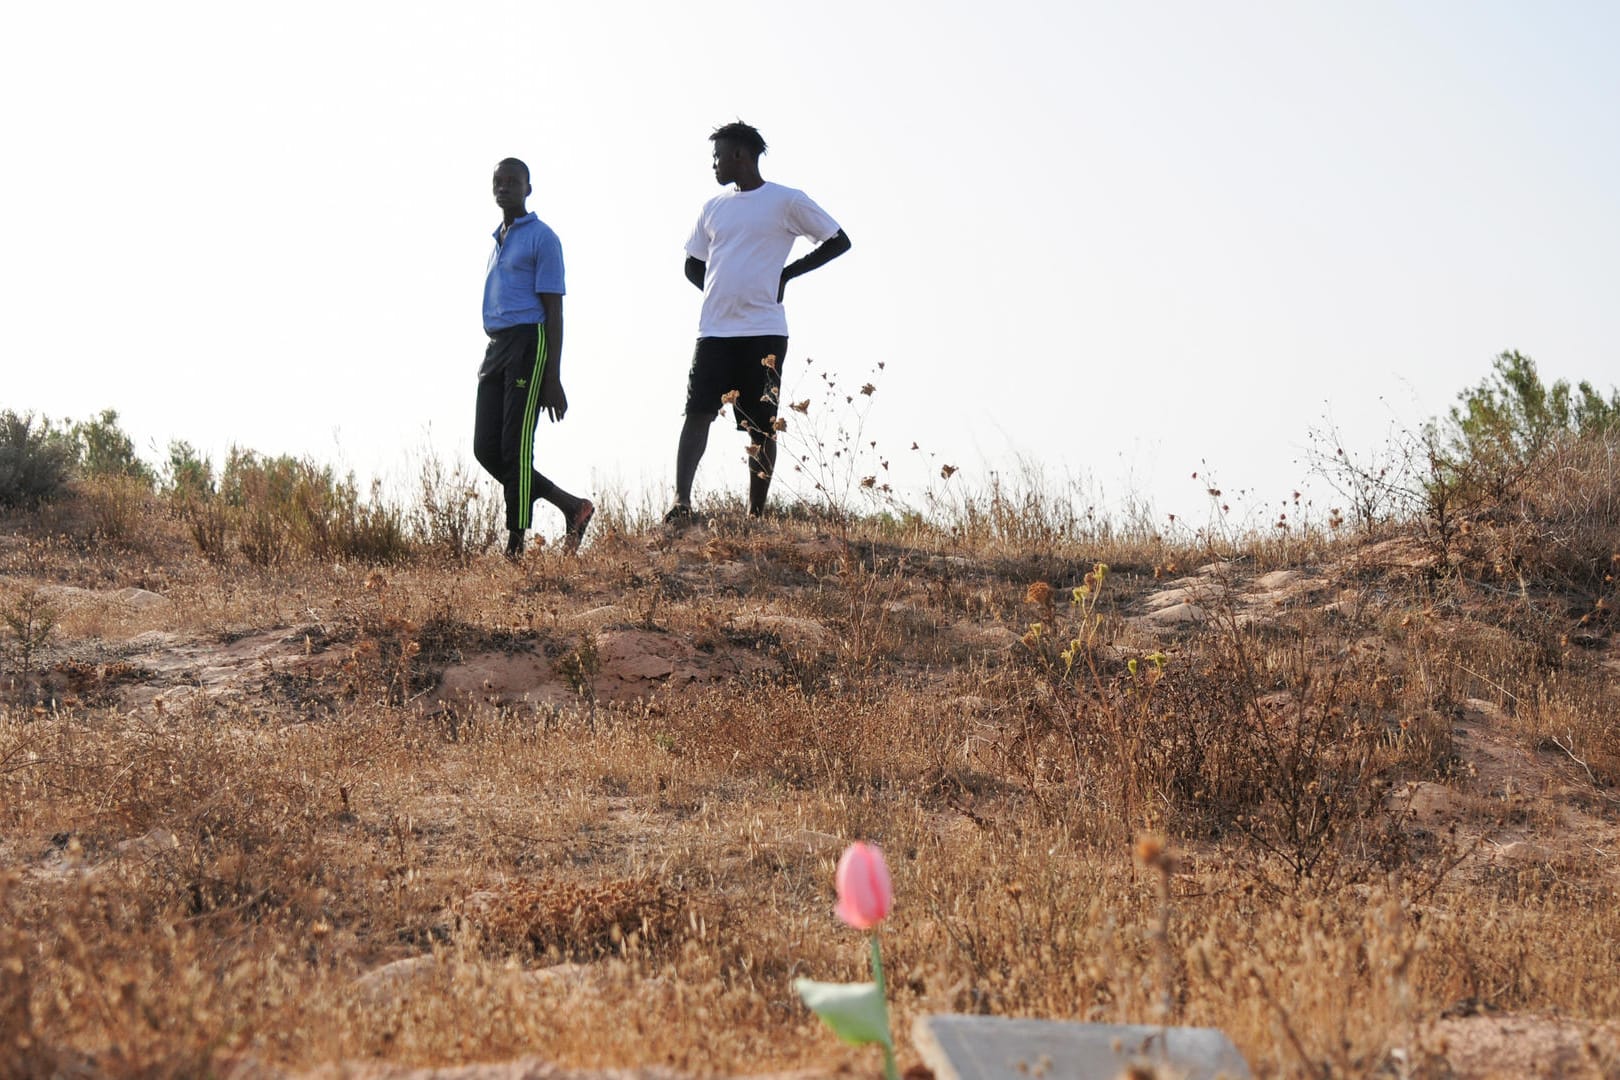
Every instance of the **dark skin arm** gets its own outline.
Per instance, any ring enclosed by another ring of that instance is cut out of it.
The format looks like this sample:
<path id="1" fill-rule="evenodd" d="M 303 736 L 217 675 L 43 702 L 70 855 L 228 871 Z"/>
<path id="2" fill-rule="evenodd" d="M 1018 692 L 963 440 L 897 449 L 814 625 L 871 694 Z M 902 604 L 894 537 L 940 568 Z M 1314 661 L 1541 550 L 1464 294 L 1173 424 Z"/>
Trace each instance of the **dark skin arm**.
<path id="1" fill-rule="evenodd" d="M 840 229 L 837 234 L 783 269 L 779 289 L 778 302 L 782 302 L 787 281 L 816 269 L 850 250 L 852 243 L 844 231 Z M 706 262 L 688 255 L 684 267 L 685 276 L 694 286 L 701 290 L 705 284 Z"/>
<path id="2" fill-rule="evenodd" d="M 560 375 L 564 331 L 563 312 L 563 296 L 553 293 L 540 293 L 539 297 L 545 320 L 544 329 L 546 337 L 546 363 L 542 380 L 540 399 L 541 406 L 550 416 L 553 422 L 561 420 L 565 416 L 568 406 Z"/>
<path id="3" fill-rule="evenodd" d="M 850 250 L 852 244 L 845 232 L 841 228 L 836 235 L 821 244 L 801 258 L 787 265 L 782 271 L 777 302 L 781 303 L 785 295 L 785 287 L 788 281 L 819 268 L 834 259 Z"/>

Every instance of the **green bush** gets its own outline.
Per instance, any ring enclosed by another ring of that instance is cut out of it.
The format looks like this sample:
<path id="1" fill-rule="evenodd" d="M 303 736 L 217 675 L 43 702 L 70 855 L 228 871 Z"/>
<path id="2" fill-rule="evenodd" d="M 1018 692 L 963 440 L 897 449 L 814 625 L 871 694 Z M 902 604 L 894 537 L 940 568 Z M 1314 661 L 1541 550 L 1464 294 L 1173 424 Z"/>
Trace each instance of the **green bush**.
<path id="1" fill-rule="evenodd" d="M 370 562 L 394 562 L 407 557 L 408 545 L 402 511 L 374 485 L 368 499 L 362 499 L 352 474 L 340 480 L 330 467 L 287 455 L 264 457 L 254 451 L 231 448 L 214 498 L 224 505 L 226 518 L 234 525 L 243 554 L 256 565 L 275 566 L 300 553 L 318 558 L 345 557 Z"/>
<path id="2" fill-rule="evenodd" d="M 155 478 L 151 468 L 136 456 L 132 440 L 119 424 L 117 411 L 109 408 L 89 420 L 75 423 L 71 430 L 77 465 L 86 478 L 125 477 L 139 481 L 149 490 L 154 486 Z"/>
<path id="3" fill-rule="evenodd" d="M 345 495 L 332 552 L 368 563 L 392 563 L 402 561 L 411 553 L 403 509 L 383 495 L 380 482 L 374 480 L 368 498 L 360 500 L 355 497 L 354 481 L 350 476 L 344 488 Z"/>
<path id="4" fill-rule="evenodd" d="M 31 507 L 59 495 L 71 476 L 75 457 L 74 443 L 68 435 L 52 426 L 48 420 L 30 413 L 19 414 L 10 410 L 0 411 L 0 505 Z"/>
<path id="5" fill-rule="evenodd" d="M 1548 386 L 1543 382 L 1532 359 L 1516 351 L 1507 351 L 1493 360 L 1493 374 L 1475 387 L 1459 394 L 1459 404 L 1450 409 L 1447 454 L 1459 470 L 1480 479 L 1497 494 L 1504 494 L 1561 441 L 1604 434 L 1620 427 L 1620 390 L 1605 398 L 1584 380 L 1573 388 L 1565 379 Z"/>
<path id="6" fill-rule="evenodd" d="M 1509 350 L 1495 357 L 1489 377 L 1458 395 L 1458 404 L 1413 432 L 1392 429 L 1385 451 L 1367 458 L 1347 453 L 1335 429 L 1312 432 L 1315 468 L 1348 503 L 1357 523 L 1368 529 L 1389 520 L 1413 526 L 1438 557 L 1437 572 L 1459 571 L 1523 583 L 1531 580 L 1586 590 L 1605 583 L 1611 557 L 1620 551 L 1620 390 L 1601 395 L 1590 382 L 1543 381 L 1531 357 Z M 1328 524 L 1335 526 L 1343 521 L 1337 508 Z"/>
<path id="7" fill-rule="evenodd" d="M 173 500 L 184 504 L 195 500 L 212 498 L 216 487 L 212 463 L 201 455 L 193 445 L 183 440 L 173 440 L 168 445 L 168 459 L 163 469 L 162 490 Z"/>
<path id="8" fill-rule="evenodd" d="M 1620 425 L 1620 391 L 1605 397 L 1584 381 L 1573 387 L 1563 379 L 1546 385 L 1529 356 L 1505 351 L 1494 360 L 1492 375 L 1461 395 L 1445 421 L 1429 425 L 1422 440 L 1429 466 L 1424 474 L 1420 521 L 1449 562 L 1459 560 L 1485 574 L 1522 583 L 1530 579 L 1580 589 L 1604 589 L 1612 558 L 1620 549 Z"/>

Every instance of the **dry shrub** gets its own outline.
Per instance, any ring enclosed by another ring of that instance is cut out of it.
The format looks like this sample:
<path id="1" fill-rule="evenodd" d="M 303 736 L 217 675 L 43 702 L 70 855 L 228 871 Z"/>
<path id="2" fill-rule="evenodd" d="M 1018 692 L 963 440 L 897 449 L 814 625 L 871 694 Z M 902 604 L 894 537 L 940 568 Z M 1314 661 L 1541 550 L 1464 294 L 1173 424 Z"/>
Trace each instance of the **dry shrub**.
<path id="1" fill-rule="evenodd" d="M 230 1031 L 275 1017 L 278 992 L 289 980 L 266 977 L 283 963 L 296 970 L 284 933 L 313 916 L 323 868 L 312 847 L 313 799 L 295 775 L 274 772 L 249 788 L 247 759 L 229 733 L 137 728 L 104 743 L 72 722 L 39 720 L 26 766 L 11 774 L 8 794 L 30 804 L 55 789 L 82 807 L 104 807 L 106 816 L 88 815 L 89 828 L 58 833 L 43 877 L 0 884 L 0 908 L 27 948 L 20 957 L 0 942 L 0 963 L 24 969 L 9 991 L 26 996 L 25 1006 L 12 1006 L 15 1025 L 6 1032 L 10 1045 L 27 1038 L 38 1051 L 20 1074 L 48 1062 L 52 1069 L 93 1058 L 96 1069 L 118 1075 L 171 1075 L 205 1072 Z"/>
<path id="2" fill-rule="evenodd" d="M 1534 582 L 1584 594 L 1593 601 L 1613 594 L 1612 561 L 1620 551 L 1620 431 L 1598 435 L 1562 437 L 1547 448 L 1518 486 L 1499 500 L 1479 503 L 1467 516 L 1456 545 L 1463 569 L 1488 580 L 1503 580 L 1516 585 Z"/>
<path id="3" fill-rule="evenodd" d="M 419 473 L 419 497 L 410 515 L 410 530 L 415 541 L 432 553 L 457 563 L 464 563 L 495 545 L 502 524 L 502 512 L 498 499 L 490 497 L 484 478 L 472 472 L 468 465 L 459 459 L 448 464 L 431 450 L 424 455 Z"/>
<path id="4" fill-rule="evenodd" d="M 1432 723 L 1415 732 L 1399 718 L 1400 695 L 1384 654 L 1319 625 L 1273 642 L 1235 629 L 1216 636 L 1208 654 L 1192 658 L 1191 680 L 1167 696 L 1173 703 L 1159 715 L 1174 720 L 1143 737 L 1144 790 L 1174 807 L 1178 818 L 1208 836 L 1233 829 L 1261 851 L 1277 859 L 1296 880 L 1309 874 L 1332 879 L 1339 859 L 1386 861 L 1391 822 L 1383 814 L 1384 798 L 1395 777 L 1413 774 L 1420 763 L 1427 779 L 1450 752 Z"/>
<path id="5" fill-rule="evenodd" d="M 48 1044 L 42 1046 L 33 1014 L 34 984 L 34 944 L 15 899 L 21 875 L 17 870 L 0 871 L 0 1032 L 4 1035 L 7 1052 L 0 1061 L 10 1060 L 11 1065 L 0 1065 L 0 1076 L 25 1076 L 55 1071 L 59 1066 Z"/>
<path id="6" fill-rule="evenodd" d="M 1620 1014 L 1620 985 L 1599 975 L 1620 966 L 1620 914 L 1613 902 L 1613 888 L 1592 861 L 1570 866 L 1541 865 L 1501 868 L 1488 875 L 1465 901 L 1444 905 L 1425 905 L 1421 910 L 1425 949 L 1419 972 L 1424 998 L 1503 1011 L 1536 1010 L 1546 1001 L 1559 1000 L 1571 1015 L 1613 1019 Z"/>
<path id="7" fill-rule="evenodd" d="M 1062 576 L 1075 566 L 1088 566 L 1099 558 L 1117 567 L 1149 567 L 1159 563 L 1190 560 L 1189 537 L 1168 534 L 1155 520 L 1150 505 L 1128 498 L 1118 513 L 1109 513 L 1099 492 L 1074 479 L 1055 485 L 1037 462 L 1021 461 L 1012 477 L 993 473 L 977 488 L 962 485 L 945 492 L 927 494 L 927 513 L 917 519 L 919 535 L 947 543 L 954 551 L 990 562 L 1001 576 L 1030 579 Z"/>
<path id="8" fill-rule="evenodd" d="M 918 1009 L 1003 1015 L 1058 1015 L 1110 1020 L 1132 1015 L 1152 994 L 1129 970 L 1147 958 L 1148 942 L 1135 920 L 1146 911 L 1147 892 L 1109 868 L 1107 856 L 1065 830 L 1030 826 L 1025 822 L 960 819 L 953 829 L 936 828 L 919 836 L 917 861 L 904 867 L 898 891 L 915 913 L 889 953 L 893 985 L 908 987 Z M 883 836 L 892 846 L 906 834 Z"/>
<path id="9" fill-rule="evenodd" d="M 1446 965 L 1423 938 L 1424 913 L 1400 886 L 1313 888 L 1288 899 L 1267 898 L 1244 870 L 1217 856 L 1168 853 L 1168 906 L 1161 909 L 1153 872 L 1139 873 L 1123 849 L 1098 848 L 1072 831 L 989 821 L 924 836 L 897 886 L 913 912 L 885 949 L 901 1014 L 934 1011 L 1073 1018 L 1095 1022 L 1166 1022 L 1223 1027 L 1264 1075 L 1368 1075 L 1383 1066 L 1391 1049 L 1411 1037 L 1429 959 Z M 903 830 L 889 842 L 909 842 Z"/>
<path id="10" fill-rule="evenodd" d="M 495 884 L 472 892 L 453 907 L 457 915 L 479 932 L 483 941 L 499 953 L 528 952 L 554 960 L 592 960 L 618 953 L 632 954 L 659 946 L 669 937 L 681 913 L 678 899 L 664 883 L 643 876 L 587 883 L 546 880 Z"/>
<path id="11" fill-rule="evenodd" d="M 1554 679 L 1540 687 L 1528 697 L 1518 715 L 1530 743 L 1538 749 L 1566 756 L 1595 785 L 1608 789 L 1620 786 L 1620 724 L 1615 721 L 1615 697 L 1610 687 L 1594 688 L 1582 682 Z"/>
<path id="12" fill-rule="evenodd" d="M 218 522 L 202 504 L 217 501 L 228 529 L 236 534 L 241 553 L 252 565 L 273 569 L 287 566 L 298 557 L 321 559 L 340 557 L 375 564 L 400 562 L 410 554 L 404 513 L 374 481 L 368 497 L 362 497 L 352 474 L 342 478 L 309 458 L 268 457 L 234 447 L 226 462 L 216 495 L 191 495 L 193 537 L 206 555 L 218 549 Z"/>
<path id="13" fill-rule="evenodd" d="M 218 987 L 215 974 L 197 967 L 195 932 L 183 926 L 170 933 L 154 933 L 102 882 L 88 881 L 72 889 L 46 912 L 25 897 L 15 874 L 0 875 L 0 949 L 0 1017 L 4 1017 L 6 1054 L 0 1055 L 0 1077 L 87 1074 L 174 1074 L 207 1069 L 209 1037 L 196 1022 L 197 1011 L 211 1004 Z M 175 1002 L 187 1007 L 172 1012 Z"/>
<path id="14" fill-rule="evenodd" d="M 1308 875 L 1333 879 L 1343 860 L 1380 865 L 1400 856 L 1388 846 L 1400 842 L 1383 807 L 1396 776 L 1434 777 L 1448 767 L 1452 754 L 1447 726 L 1436 717 L 1432 688 L 1404 680 L 1397 658 L 1367 643 L 1362 618 L 1302 616 L 1267 627 L 1243 625 L 1225 600 L 1210 600 L 1216 624 L 1170 655 L 1137 653 L 1110 641 L 1122 628 L 1098 606 L 1106 574 L 1100 565 L 1074 592 L 1073 614 L 1058 612 L 1054 591 L 1044 581 L 1029 585 L 1025 599 L 1040 613 L 1016 653 L 1039 681 L 1033 689 L 1015 676 L 1002 676 L 1001 696 L 1024 703 L 1012 739 L 1002 744 L 1005 762 L 1034 790 L 1061 807 L 1054 785 L 1079 787 L 1121 844 L 1142 827 L 1153 827 L 1190 839 L 1242 838 L 1253 850 L 1257 875 L 1267 879 L 1273 865 L 1297 883 Z"/>
<path id="15" fill-rule="evenodd" d="M 905 698 L 873 686 L 831 694 L 809 692 L 800 687 L 765 681 L 741 683 L 706 693 L 690 704 L 668 709 L 657 729 L 677 754 L 710 764 L 722 764 L 750 773 L 760 773 L 794 786 L 830 785 L 840 787 L 870 783 L 898 768 L 914 774 L 922 771 L 939 736 L 926 714 L 916 712 Z M 870 753 L 873 745 L 889 748 L 882 756 Z"/>
<path id="16" fill-rule="evenodd" d="M 156 510 L 156 502 L 149 481 L 144 478 L 117 473 L 95 476 L 83 483 L 84 496 L 88 504 L 97 540 L 125 547 L 134 547 L 149 539 L 146 525 Z"/>
<path id="17" fill-rule="evenodd" d="M 1418 996 L 1414 987 L 1429 949 L 1420 929 L 1422 916 L 1398 887 L 1382 885 L 1319 893 L 1270 904 L 1240 894 L 1178 914 L 1184 925 L 1179 970 L 1185 973 L 1189 1023 L 1218 1022 L 1241 1044 L 1271 1043 L 1269 1052 L 1250 1051 L 1250 1060 L 1261 1071 L 1274 1070 L 1283 1075 L 1373 1076 L 1388 1068 L 1391 1049 L 1412 1043 Z"/>
<path id="18" fill-rule="evenodd" d="M 178 505 L 178 513 L 184 522 L 199 552 L 211 562 L 222 563 L 228 559 L 229 516 L 223 501 L 213 498 L 187 498 L 182 499 Z"/>

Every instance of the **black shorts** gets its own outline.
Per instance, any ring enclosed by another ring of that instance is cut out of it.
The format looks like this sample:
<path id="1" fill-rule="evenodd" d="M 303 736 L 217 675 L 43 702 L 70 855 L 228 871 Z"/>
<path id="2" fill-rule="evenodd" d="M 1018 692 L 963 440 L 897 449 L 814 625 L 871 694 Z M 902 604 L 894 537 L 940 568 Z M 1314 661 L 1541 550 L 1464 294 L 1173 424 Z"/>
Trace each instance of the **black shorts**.
<path id="1" fill-rule="evenodd" d="M 752 337 L 706 337 L 698 339 L 690 369 L 685 412 L 689 415 L 717 415 L 731 390 L 738 392 L 731 402 L 738 429 L 753 433 L 770 433 L 779 405 L 781 371 L 787 347 L 787 338 L 783 336 L 756 336 Z"/>

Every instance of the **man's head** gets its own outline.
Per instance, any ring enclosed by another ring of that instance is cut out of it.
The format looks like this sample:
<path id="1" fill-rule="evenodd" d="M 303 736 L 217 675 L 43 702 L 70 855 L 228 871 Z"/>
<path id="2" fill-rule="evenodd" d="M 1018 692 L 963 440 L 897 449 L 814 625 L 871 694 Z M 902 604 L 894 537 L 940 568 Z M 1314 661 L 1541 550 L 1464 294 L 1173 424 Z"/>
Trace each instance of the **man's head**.
<path id="1" fill-rule="evenodd" d="M 717 182 L 723 185 L 758 176 L 758 158 L 766 152 L 766 143 L 757 129 L 739 120 L 719 127 L 711 134 L 710 139 L 714 144 L 714 168 Z"/>
<path id="2" fill-rule="evenodd" d="M 524 212 L 527 197 L 532 194 L 529 169 L 523 161 L 515 158 L 507 158 L 498 163 L 494 172 L 492 187 L 495 201 L 504 212 L 520 214 Z"/>

